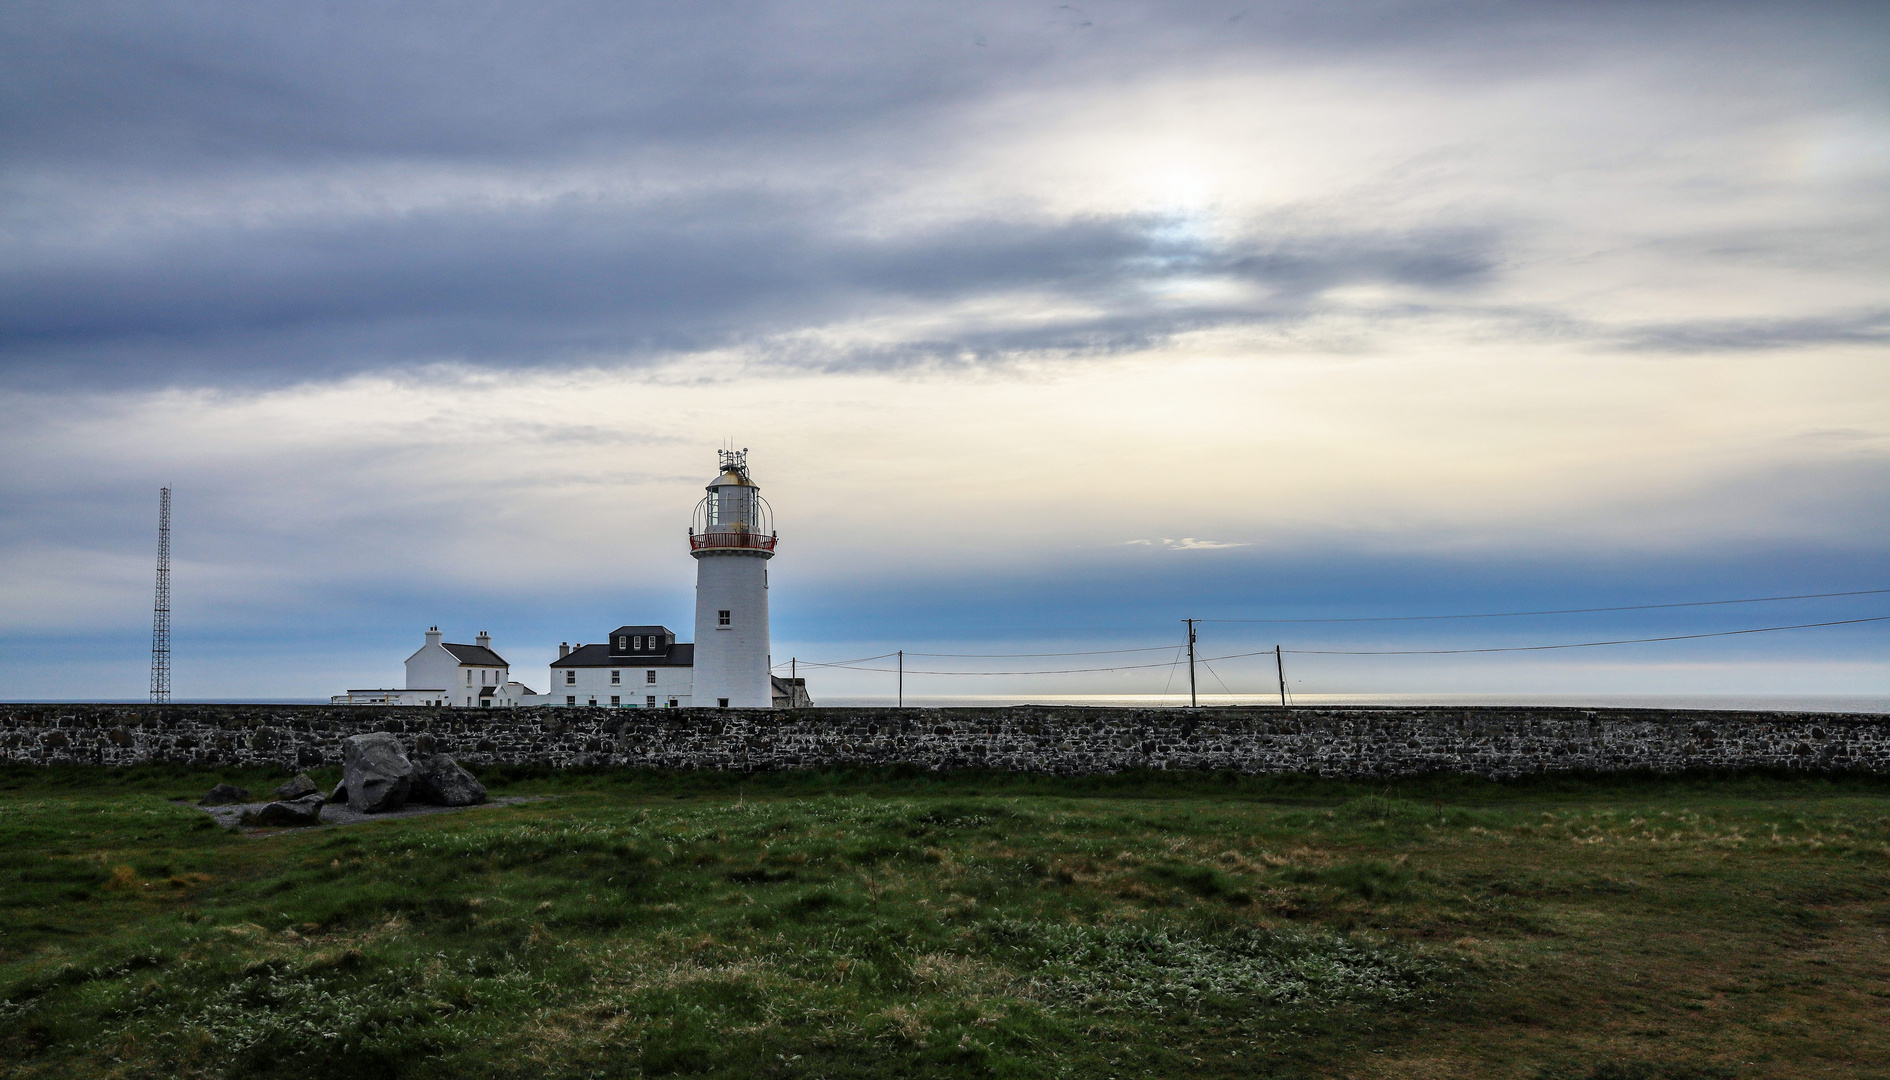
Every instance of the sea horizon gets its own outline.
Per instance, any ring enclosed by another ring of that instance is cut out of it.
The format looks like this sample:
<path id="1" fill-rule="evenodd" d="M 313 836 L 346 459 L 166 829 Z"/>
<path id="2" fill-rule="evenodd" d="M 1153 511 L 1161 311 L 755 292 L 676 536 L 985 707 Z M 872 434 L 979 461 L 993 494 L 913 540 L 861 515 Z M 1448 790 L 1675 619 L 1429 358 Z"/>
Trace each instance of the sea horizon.
<path id="1" fill-rule="evenodd" d="M 1693 709 L 1702 710 L 1890 714 L 1890 694 L 1527 694 L 1361 693 L 1289 695 L 1291 706 L 1510 706 Z M 1186 708 L 1190 705 L 1187 694 L 1101 695 L 906 695 L 904 706 L 914 708 L 994 708 L 1031 705 L 1066 707 L 1132 708 Z M 174 698 L 171 705 L 328 705 L 328 698 L 251 698 Z M 1198 694 L 1199 707 L 1278 706 L 1278 694 Z M 890 696 L 840 696 L 815 700 L 814 708 L 896 708 L 897 698 Z M 8 705 L 116 705 L 149 704 L 141 699 L 24 699 L 0 701 Z"/>

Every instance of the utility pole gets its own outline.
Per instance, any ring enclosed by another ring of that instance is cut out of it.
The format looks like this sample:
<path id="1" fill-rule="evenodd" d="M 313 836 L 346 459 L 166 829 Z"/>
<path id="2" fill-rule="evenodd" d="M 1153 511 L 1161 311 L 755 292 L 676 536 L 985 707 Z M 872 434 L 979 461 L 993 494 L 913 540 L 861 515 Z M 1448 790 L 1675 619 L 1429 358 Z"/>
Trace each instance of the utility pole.
<path id="1" fill-rule="evenodd" d="M 170 595 L 170 536 L 171 488 L 163 487 L 160 491 L 158 556 L 157 560 L 150 679 L 150 701 L 154 704 L 168 704 L 171 698 Z"/>
<path id="2" fill-rule="evenodd" d="M 1189 662 L 1189 680 L 1191 708 L 1198 707 L 1196 688 L 1195 659 L 1195 649 L 1196 637 L 1195 624 L 1197 620 L 1191 618 L 1185 620 L 1188 630 L 1188 638 L 1187 642 Z"/>
<path id="3" fill-rule="evenodd" d="M 1283 654 L 1280 646 L 1276 644 L 1276 667 L 1278 672 L 1280 700 L 1282 709 L 1286 707 L 1286 684 L 1283 671 Z"/>
<path id="4" fill-rule="evenodd" d="M 791 680 L 797 677 L 797 658 L 791 657 L 790 668 L 791 666 Z"/>
<path id="5" fill-rule="evenodd" d="M 903 650 L 899 650 L 898 655 L 898 707 L 903 709 Z"/>

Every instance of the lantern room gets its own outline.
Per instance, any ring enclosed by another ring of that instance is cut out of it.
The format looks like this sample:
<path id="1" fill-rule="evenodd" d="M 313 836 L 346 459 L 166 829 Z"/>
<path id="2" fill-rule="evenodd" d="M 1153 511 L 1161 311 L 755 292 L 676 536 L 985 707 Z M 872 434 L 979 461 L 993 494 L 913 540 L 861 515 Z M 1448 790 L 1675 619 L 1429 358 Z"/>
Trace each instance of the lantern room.
<path id="1" fill-rule="evenodd" d="M 745 449 L 738 451 L 718 450 L 720 475 L 706 487 L 707 495 L 697 504 L 690 532 L 692 552 L 723 551 L 742 551 L 768 556 L 772 554 L 776 541 L 770 508 L 749 475 Z"/>

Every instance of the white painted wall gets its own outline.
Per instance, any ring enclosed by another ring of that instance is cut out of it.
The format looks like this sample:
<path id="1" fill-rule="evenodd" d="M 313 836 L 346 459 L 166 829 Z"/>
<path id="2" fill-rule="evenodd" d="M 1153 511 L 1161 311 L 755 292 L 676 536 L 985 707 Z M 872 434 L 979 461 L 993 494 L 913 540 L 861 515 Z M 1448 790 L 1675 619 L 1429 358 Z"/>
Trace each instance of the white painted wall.
<path id="1" fill-rule="evenodd" d="M 725 697 L 731 707 L 771 708 L 769 608 L 767 578 L 768 553 L 740 549 L 720 550 L 695 551 L 698 567 L 694 658 L 697 706 L 714 707 Z M 729 625 L 721 625 L 719 611 L 729 611 Z"/>
<path id="2" fill-rule="evenodd" d="M 452 703 L 443 689 L 410 688 L 406 689 L 355 689 L 343 694 L 330 696 L 330 704 L 337 705 L 435 706 Z"/>
<path id="3" fill-rule="evenodd" d="M 675 697 L 679 708 L 692 705 L 692 669 L 685 667 L 639 667 L 625 665 L 608 668 L 550 668 L 551 685 L 545 693 L 552 704 L 610 707 L 615 696 L 619 707 L 649 707 L 651 696 L 657 708 L 667 707 L 669 700 Z M 611 682 L 612 672 L 619 672 L 619 682 Z M 655 672 L 655 682 L 649 681 L 649 672 Z"/>
<path id="4" fill-rule="evenodd" d="M 489 666 L 464 666 L 442 643 L 443 634 L 435 629 L 425 633 L 425 644 L 405 661 L 407 687 L 411 689 L 444 688 L 447 704 L 459 707 L 476 706 L 479 700 L 479 687 L 491 685 L 503 685 L 510 681 L 509 665 Z"/>
<path id="5" fill-rule="evenodd" d="M 437 639 L 438 634 L 428 633 L 429 642 L 405 661 L 407 688 L 444 688 L 449 692 L 461 684 L 460 663 Z"/>

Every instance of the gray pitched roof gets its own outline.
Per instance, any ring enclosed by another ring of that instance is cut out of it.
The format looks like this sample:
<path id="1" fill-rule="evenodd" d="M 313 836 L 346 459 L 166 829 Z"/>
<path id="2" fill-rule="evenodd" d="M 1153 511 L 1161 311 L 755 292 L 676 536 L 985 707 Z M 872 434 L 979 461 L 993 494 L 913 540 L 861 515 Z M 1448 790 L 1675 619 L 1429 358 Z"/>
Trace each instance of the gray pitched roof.
<path id="1" fill-rule="evenodd" d="M 491 649 L 475 645 L 442 643 L 443 647 L 447 650 L 464 666 L 508 667 L 508 663 Z"/>
<path id="2" fill-rule="evenodd" d="M 656 667 L 693 667 L 693 643 L 674 643 L 662 654 L 612 654 L 605 644 L 587 644 L 575 649 L 567 656 L 551 662 L 551 668 L 621 668 Z"/>
<path id="3" fill-rule="evenodd" d="M 675 633 L 667 627 L 660 625 L 626 625 L 617 628 L 612 632 L 612 636 L 625 635 L 661 635 L 673 639 Z"/>

